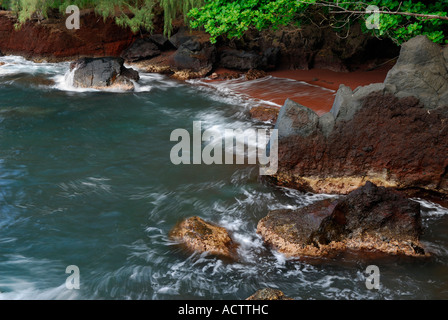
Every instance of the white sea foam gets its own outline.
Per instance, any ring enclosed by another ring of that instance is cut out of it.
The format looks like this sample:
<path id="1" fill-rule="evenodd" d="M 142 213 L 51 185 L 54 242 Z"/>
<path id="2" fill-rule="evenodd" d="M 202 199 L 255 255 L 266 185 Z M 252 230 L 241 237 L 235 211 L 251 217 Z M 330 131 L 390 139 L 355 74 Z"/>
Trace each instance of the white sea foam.
<path id="1" fill-rule="evenodd" d="M 425 217 L 440 217 L 448 214 L 448 208 L 442 207 L 441 205 L 425 200 L 418 198 L 412 198 L 411 200 L 418 202 L 421 206 L 422 210 L 422 216 Z"/>

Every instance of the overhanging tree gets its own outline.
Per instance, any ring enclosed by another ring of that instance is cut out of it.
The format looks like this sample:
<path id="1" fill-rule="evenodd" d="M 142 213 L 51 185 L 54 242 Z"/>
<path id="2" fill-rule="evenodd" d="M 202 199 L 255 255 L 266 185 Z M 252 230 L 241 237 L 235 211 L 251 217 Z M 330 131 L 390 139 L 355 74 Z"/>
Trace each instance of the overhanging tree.
<path id="1" fill-rule="evenodd" d="M 215 42 L 218 36 L 235 37 L 241 37 L 248 29 L 253 28 L 260 30 L 267 29 L 276 29 L 283 25 L 292 24 L 298 25 L 312 23 L 320 27 L 332 27 L 348 33 L 351 25 L 356 21 L 369 19 L 374 12 L 367 13 L 366 9 L 372 5 L 378 7 L 379 21 L 379 27 L 375 29 L 368 29 L 365 24 L 361 24 L 365 32 L 369 32 L 380 37 L 389 37 L 399 44 L 417 35 L 423 34 L 433 41 L 439 43 L 447 43 L 448 16 L 447 18 L 448 1 L 395 1 L 387 0 L 365 1 L 336 0 L 330 1 L 306 0 L 276 0 L 272 1 L 262 0 L 208 0 L 203 7 L 195 8 L 189 12 L 192 27 L 202 27 L 209 33 Z"/>

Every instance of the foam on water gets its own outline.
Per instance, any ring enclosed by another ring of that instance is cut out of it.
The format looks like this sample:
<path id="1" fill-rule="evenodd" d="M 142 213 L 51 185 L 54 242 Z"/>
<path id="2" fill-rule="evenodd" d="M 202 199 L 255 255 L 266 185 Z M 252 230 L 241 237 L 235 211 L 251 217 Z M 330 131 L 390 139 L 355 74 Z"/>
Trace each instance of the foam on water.
<path id="1" fill-rule="evenodd" d="M 366 290 L 364 269 L 372 262 L 358 258 L 312 262 L 288 258 L 264 245 L 256 230 L 258 221 L 274 209 L 296 209 L 323 199 L 334 199 L 334 195 L 317 195 L 286 188 L 276 187 L 260 182 L 257 166 L 169 166 L 169 133 L 176 128 L 192 129 L 192 121 L 202 121 L 202 130 L 210 129 L 218 135 L 227 129 L 268 128 L 273 126 L 252 122 L 246 113 L 256 102 L 234 92 L 238 82 L 220 83 L 218 87 L 203 87 L 199 80 L 187 84 L 172 80 L 162 75 L 141 73 L 136 92 L 127 95 L 97 94 L 88 90 L 79 95 L 73 86 L 68 63 L 50 64 L 36 64 L 17 57 L 0 57 L 9 64 L 0 68 L 0 75 L 33 74 L 56 80 L 56 84 L 41 90 L 43 98 L 29 110 L 19 101 L 10 106 L 0 106 L 0 113 L 6 118 L 0 125 L 2 136 L 0 147 L 0 226 L 2 230 L 0 241 L 0 299 L 243 299 L 264 287 L 279 288 L 288 296 L 298 299 L 389 299 L 405 297 L 444 297 L 443 281 L 448 255 L 444 232 L 431 234 L 427 240 L 437 253 L 436 260 L 423 263 L 410 263 L 395 259 L 376 261 L 382 272 L 381 291 Z M 178 221 L 193 215 L 225 227 L 239 245 L 239 260 L 231 263 L 209 255 L 186 252 L 169 238 L 169 232 Z M 444 228 L 448 210 L 428 201 L 414 199 L 422 204 L 422 215 L 429 229 Z M 80 263 L 82 291 L 65 289 L 65 266 Z M 8 94 L 21 97 L 21 87 L 17 84 L 0 93 L 9 98 Z M 53 94 L 56 90 L 74 92 L 70 94 Z M 253 81 L 261 85 L 272 79 Z M 76 108 L 87 103 L 90 108 Z M 5 116 L 15 112 L 15 118 Z"/>

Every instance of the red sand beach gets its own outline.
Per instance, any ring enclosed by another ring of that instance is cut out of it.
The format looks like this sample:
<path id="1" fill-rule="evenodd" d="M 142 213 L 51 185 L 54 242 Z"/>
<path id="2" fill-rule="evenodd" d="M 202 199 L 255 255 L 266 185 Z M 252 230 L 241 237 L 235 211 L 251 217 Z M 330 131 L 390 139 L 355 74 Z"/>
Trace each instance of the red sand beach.
<path id="1" fill-rule="evenodd" d="M 279 106 L 283 105 L 287 97 L 312 109 L 320 115 L 327 112 L 331 109 L 334 99 L 335 94 L 341 84 L 344 84 L 354 89 L 359 86 L 364 86 L 373 83 L 383 82 L 393 63 L 391 63 L 371 71 L 337 72 L 322 69 L 300 70 L 281 70 L 273 71 L 268 73 L 269 77 L 253 80 L 244 80 L 240 79 L 230 80 L 224 80 L 231 90 L 237 93 L 246 95 L 256 100 L 268 101 Z M 215 71 L 218 75 L 230 72 L 228 70 L 219 69 Z"/>

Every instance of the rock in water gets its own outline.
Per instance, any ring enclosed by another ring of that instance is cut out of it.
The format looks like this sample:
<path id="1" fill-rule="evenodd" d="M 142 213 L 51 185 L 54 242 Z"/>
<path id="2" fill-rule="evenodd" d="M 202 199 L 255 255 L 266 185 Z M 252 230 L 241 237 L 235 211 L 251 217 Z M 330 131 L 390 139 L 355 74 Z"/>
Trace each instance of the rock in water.
<path id="1" fill-rule="evenodd" d="M 369 182 L 366 185 L 335 201 L 324 200 L 297 210 L 278 210 L 269 212 L 268 216 L 260 220 L 256 231 L 263 236 L 264 241 L 280 252 L 290 257 L 313 256 L 324 256 L 328 254 L 340 252 L 348 249 L 357 250 L 379 251 L 389 254 L 415 256 L 426 256 L 425 250 L 419 241 L 422 231 L 420 205 L 387 188 L 377 186 Z"/>
<path id="2" fill-rule="evenodd" d="M 274 124 L 277 120 L 280 109 L 276 107 L 270 107 L 258 106 L 250 109 L 250 114 L 251 118 L 261 121 L 266 122 L 268 121 Z"/>
<path id="3" fill-rule="evenodd" d="M 209 223 L 198 217 L 192 217 L 184 220 L 174 227 L 169 236 L 174 240 L 185 245 L 186 248 L 192 251 L 203 252 L 207 252 L 211 254 L 228 258 L 233 260 L 237 258 L 237 249 L 238 245 L 232 240 L 226 229 Z"/>
<path id="4" fill-rule="evenodd" d="M 74 76 L 73 85 L 76 87 L 102 89 L 116 89 L 128 91 L 132 91 L 134 89 L 134 85 L 131 80 L 138 81 L 139 77 L 138 72 L 132 69 L 125 68 L 123 64 L 124 60 L 121 58 L 106 57 L 104 58 L 83 58 L 76 61 L 71 64 L 70 69 L 74 71 Z"/>
<path id="5" fill-rule="evenodd" d="M 265 288 L 259 290 L 251 296 L 246 299 L 247 300 L 294 300 L 294 299 L 287 297 L 282 291 L 275 289 L 269 288 Z"/>
<path id="6" fill-rule="evenodd" d="M 317 247 L 309 245 L 311 235 L 318 230 L 323 219 L 331 215 L 336 203 L 329 200 L 323 200 L 309 206 L 295 210 L 285 209 L 270 211 L 267 216 L 260 220 L 257 227 L 257 233 L 261 234 L 265 242 L 287 256 L 300 256 L 305 255 L 312 256 L 321 255 Z"/>

